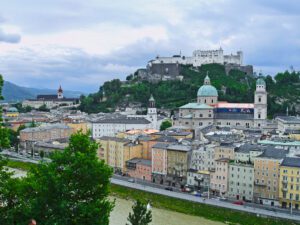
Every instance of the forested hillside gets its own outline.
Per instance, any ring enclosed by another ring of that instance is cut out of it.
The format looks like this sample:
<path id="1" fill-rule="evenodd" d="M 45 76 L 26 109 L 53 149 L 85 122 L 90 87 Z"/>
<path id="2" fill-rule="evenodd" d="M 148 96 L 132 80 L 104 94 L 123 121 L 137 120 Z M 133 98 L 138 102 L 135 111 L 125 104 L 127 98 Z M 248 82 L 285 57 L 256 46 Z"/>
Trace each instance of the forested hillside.
<path id="1" fill-rule="evenodd" d="M 161 81 L 155 84 L 144 81 L 140 81 L 134 76 L 130 76 L 129 81 L 123 82 L 117 79 L 105 82 L 100 88 L 98 92 L 87 96 L 82 96 L 80 109 L 87 112 L 105 112 L 112 111 L 118 106 L 136 102 L 146 106 L 150 95 L 152 93 L 157 103 L 157 107 L 164 108 L 174 109 L 186 103 L 196 100 L 197 90 L 201 86 L 206 75 L 208 73 L 211 79 L 211 83 L 219 90 L 219 101 L 238 102 L 242 102 L 249 103 L 253 102 L 256 78 L 246 75 L 242 72 L 237 70 L 231 70 L 228 76 L 226 75 L 224 66 L 217 64 L 208 64 L 196 69 L 191 67 L 186 66 L 182 68 L 183 81 Z M 268 112 L 270 116 L 285 113 L 287 105 L 291 114 L 293 114 L 297 111 L 298 97 L 300 93 L 299 73 L 293 72 L 284 72 L 276 75 L 274 79 L 270 76 L 263 77 L 267 83 L 268 99 Z M 103 89 L 108 100 L 102 103 L 103 94 Z"/>

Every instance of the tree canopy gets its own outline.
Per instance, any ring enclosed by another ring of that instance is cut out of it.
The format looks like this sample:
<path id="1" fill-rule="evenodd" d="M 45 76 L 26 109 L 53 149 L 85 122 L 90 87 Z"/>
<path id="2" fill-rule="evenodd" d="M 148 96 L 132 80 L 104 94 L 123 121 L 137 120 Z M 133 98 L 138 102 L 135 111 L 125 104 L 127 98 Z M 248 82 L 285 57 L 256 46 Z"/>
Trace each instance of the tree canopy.
<path id="1" fill-rule="evenodd" d="M 13 179 L 0 167 L 1 171 L 0 175 L 0 193 L 5 193 L 0 195 L 2 202 L 7 202 L 6 207 L 0 209 L 0 224 L 22 224 L 31 218 L 35 218 L 38 224 L 51 225 L 55 224 L 59 225 L 80 224 L 91 224 L 108 225 L 110 212 L 111 212 L 115 203 L 108 199 L 110 180 L 112 173 L 112 169 L 103 162 L 105 161 L 99 161 L 96 154 L 98 148 L 97 144 L 89 139 L 88 135 L 80 133 L 76 133 L 70 137 L 69 145 L 63 152 L 56 152 L 51 156 L 52 162 L 44 162 L 33 168 L 29 171 L 26 178 L 20 179 Z M 2 180 L 1 176 L 5 176 Z"/>
<path id="2" fill-rule="evenodd" d="M 147 209 L 147 205 L 143 203 L 139 200 L 137 200 L 132 207 L 132 213 L 130 212 L 128 217 L 127 219 L 130 223 L 130 225 L 147 225 L 151 222 L 152 222 L 152 211 Z"/>
<path id="3" fill-rule="evenodd" d="M 256 78 L 238 70 L 231 70 L 226 74 L 224 65 L 216 64 L 207 64 L 197 68 L 193 68 L 189 66 L 182 66 L 181 73 L 184 77 L 183 81 L 176 80 L 166 81 L 160 81 L 156 83 L 152 83 L 136 79 L 128 79 L 125 83 L 117 79 L 105 82 L 100 88 L 99 92 L 86 96 L 82 96 L 81 101 L 80 109 L 88 113 L 105 112 L 114 111 L 117 107 L 129 105 L 127 103 L 140 103 L 146 108 L 149 98 L 152 93 L 156 101 L 157 108 L 162 108 L 176 109 L 180 106 L 196 100 L 196 95 L 198 88 L 202 85 L 205 77 L 208 71 L 211 79 L 211 83 L 219 90 L 219 100 L 231 102 L 252 103 L 254 100 L 254 95 Z M 274 79 L 270 75 L 263 77 L 267 83 L 268 99 L 268 112 L 269 116 L 286 112 L 286 107 L 289 106 L 291 115 L 295 114 L 295 104 L 297 104 L 300 93 L 299 82 L 299 72 L 287 72 L 277 74 Z M 107 101 L 102 101 L 103 91 L 105 91 Z"/>

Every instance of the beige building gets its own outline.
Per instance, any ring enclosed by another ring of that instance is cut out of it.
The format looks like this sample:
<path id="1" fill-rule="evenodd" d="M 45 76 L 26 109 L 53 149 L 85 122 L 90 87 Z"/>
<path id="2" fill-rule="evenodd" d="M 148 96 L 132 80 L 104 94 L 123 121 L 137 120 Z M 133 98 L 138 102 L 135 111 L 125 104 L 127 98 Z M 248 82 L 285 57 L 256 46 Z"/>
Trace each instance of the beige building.
<path id="1" fill-rule="evenodd" d="M 225 196 L 227 195 L 228 187 L 228 173 L 229 161 L 231 161 L 227 158 L 220 158 L 222 159 L 217 159 L 215 162 L 215 171 L 213 172 L 211 172 L 210 179 L 210 189 L 214 195 Z"/>
<path id="2" fill-rule="evenodd" d="M 99 159 L 104 160 L 107 164 L 113 168 L 116 173 L 120 173 L 125 174 L 127 173 L 126 162 L 127 161 L 133 158 L 142 158 L 142 145 L 138 143 L 134 143 L 127 139 L 112 137 L 104 136 L 96 140 L 99 144 L 98 155 Z"/>
<path id="3" fill-rule="evenodd" d="M 235 156 L 235 151 L 236 147 L 231 144 L 233 143 L 221 143 L 220 146 L 216 146 L 215 149 L 214 153 L 215 159 L 216 160 L 223 158 L 226 158 L 230 160 L 234 160 Z"/>
<path id="4" fill-rule="evenodd" d="M 187 176 L 189 161 L 191 150 L 191 146 L 189 146 L 178 144 L 172 144 L 167 147 L 167 181 L 169 186 L 177 186 L 183 188 L 187 180 Z"/>
<path id="5" fill-rule="evenodd" d="M 279 185 L 280 165 L 282 161 L 285 157 L 288 152 L 288 150 L 281 149 L 272 147 L 268 147 L 262 154 L 254 159 L 254 201 L 258 203 L 263 204 L 274 206 L 279 206 Z"/>
<path id="6" fill-rule="evenodd" d="M 53 125 L 48 125 L 30 128 L 26 128 L 26 129 L 20 131 L 20 141 L 47 141 L 63 139 L 69 138 L 72 133 L 72 129 L 68 126 L 63 124 L 51 124 Z"/>

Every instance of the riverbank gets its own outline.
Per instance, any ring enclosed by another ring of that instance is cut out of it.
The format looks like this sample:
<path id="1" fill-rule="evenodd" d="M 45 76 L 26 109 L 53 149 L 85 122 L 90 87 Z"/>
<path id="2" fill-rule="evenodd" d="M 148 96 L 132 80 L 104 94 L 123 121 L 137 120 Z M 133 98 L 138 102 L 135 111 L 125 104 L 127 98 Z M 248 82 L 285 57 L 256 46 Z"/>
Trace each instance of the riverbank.
<path id="1" fill-rule="evenodd" d="M 135 200 L 139 199 L 146 202 L 151 200 L 151 204 L 155 207 L 169 210 L 190 215 L 202 217 L 210 220 L 222 222 L 229 224 L 252 225 L 277 225 L 288 224 L 293 225 L 300 224 L 293 221 L 284 220 L 272 218 L 266 218 L 258 217 L 253 214 L 241 212 L 234 210 L 227 209 L 219 207 L 212 206 L 204 204 L 191 202 L 162 195 L 146 192 L 117 185 L 111 184 L 111 194 L 116 196 L 120 198 L 131 199 Z"/>

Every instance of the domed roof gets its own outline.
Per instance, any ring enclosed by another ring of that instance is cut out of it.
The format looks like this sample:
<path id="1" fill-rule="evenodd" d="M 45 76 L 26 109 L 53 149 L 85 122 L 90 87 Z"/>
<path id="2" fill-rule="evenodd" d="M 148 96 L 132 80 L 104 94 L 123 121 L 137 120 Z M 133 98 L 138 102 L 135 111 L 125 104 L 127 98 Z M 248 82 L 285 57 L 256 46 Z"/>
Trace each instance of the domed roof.
<path id="1" fill-rule="evenodd" d="M 265 79 L 259 78 L 258 80 L 257 78 L 256 85 L 262 85 L 266 86 L 266 84 L 264 80 Z"/>
<path id="2" fill-rule="evenodd" d="M 216 88 L 214 86 L 210 85 L 204 85 L 202 86 L 198 89 L 197 96 L 208 96 L 215 97 L 215 96 L 217 97 L 218 96 L 218 92 Z"/>

